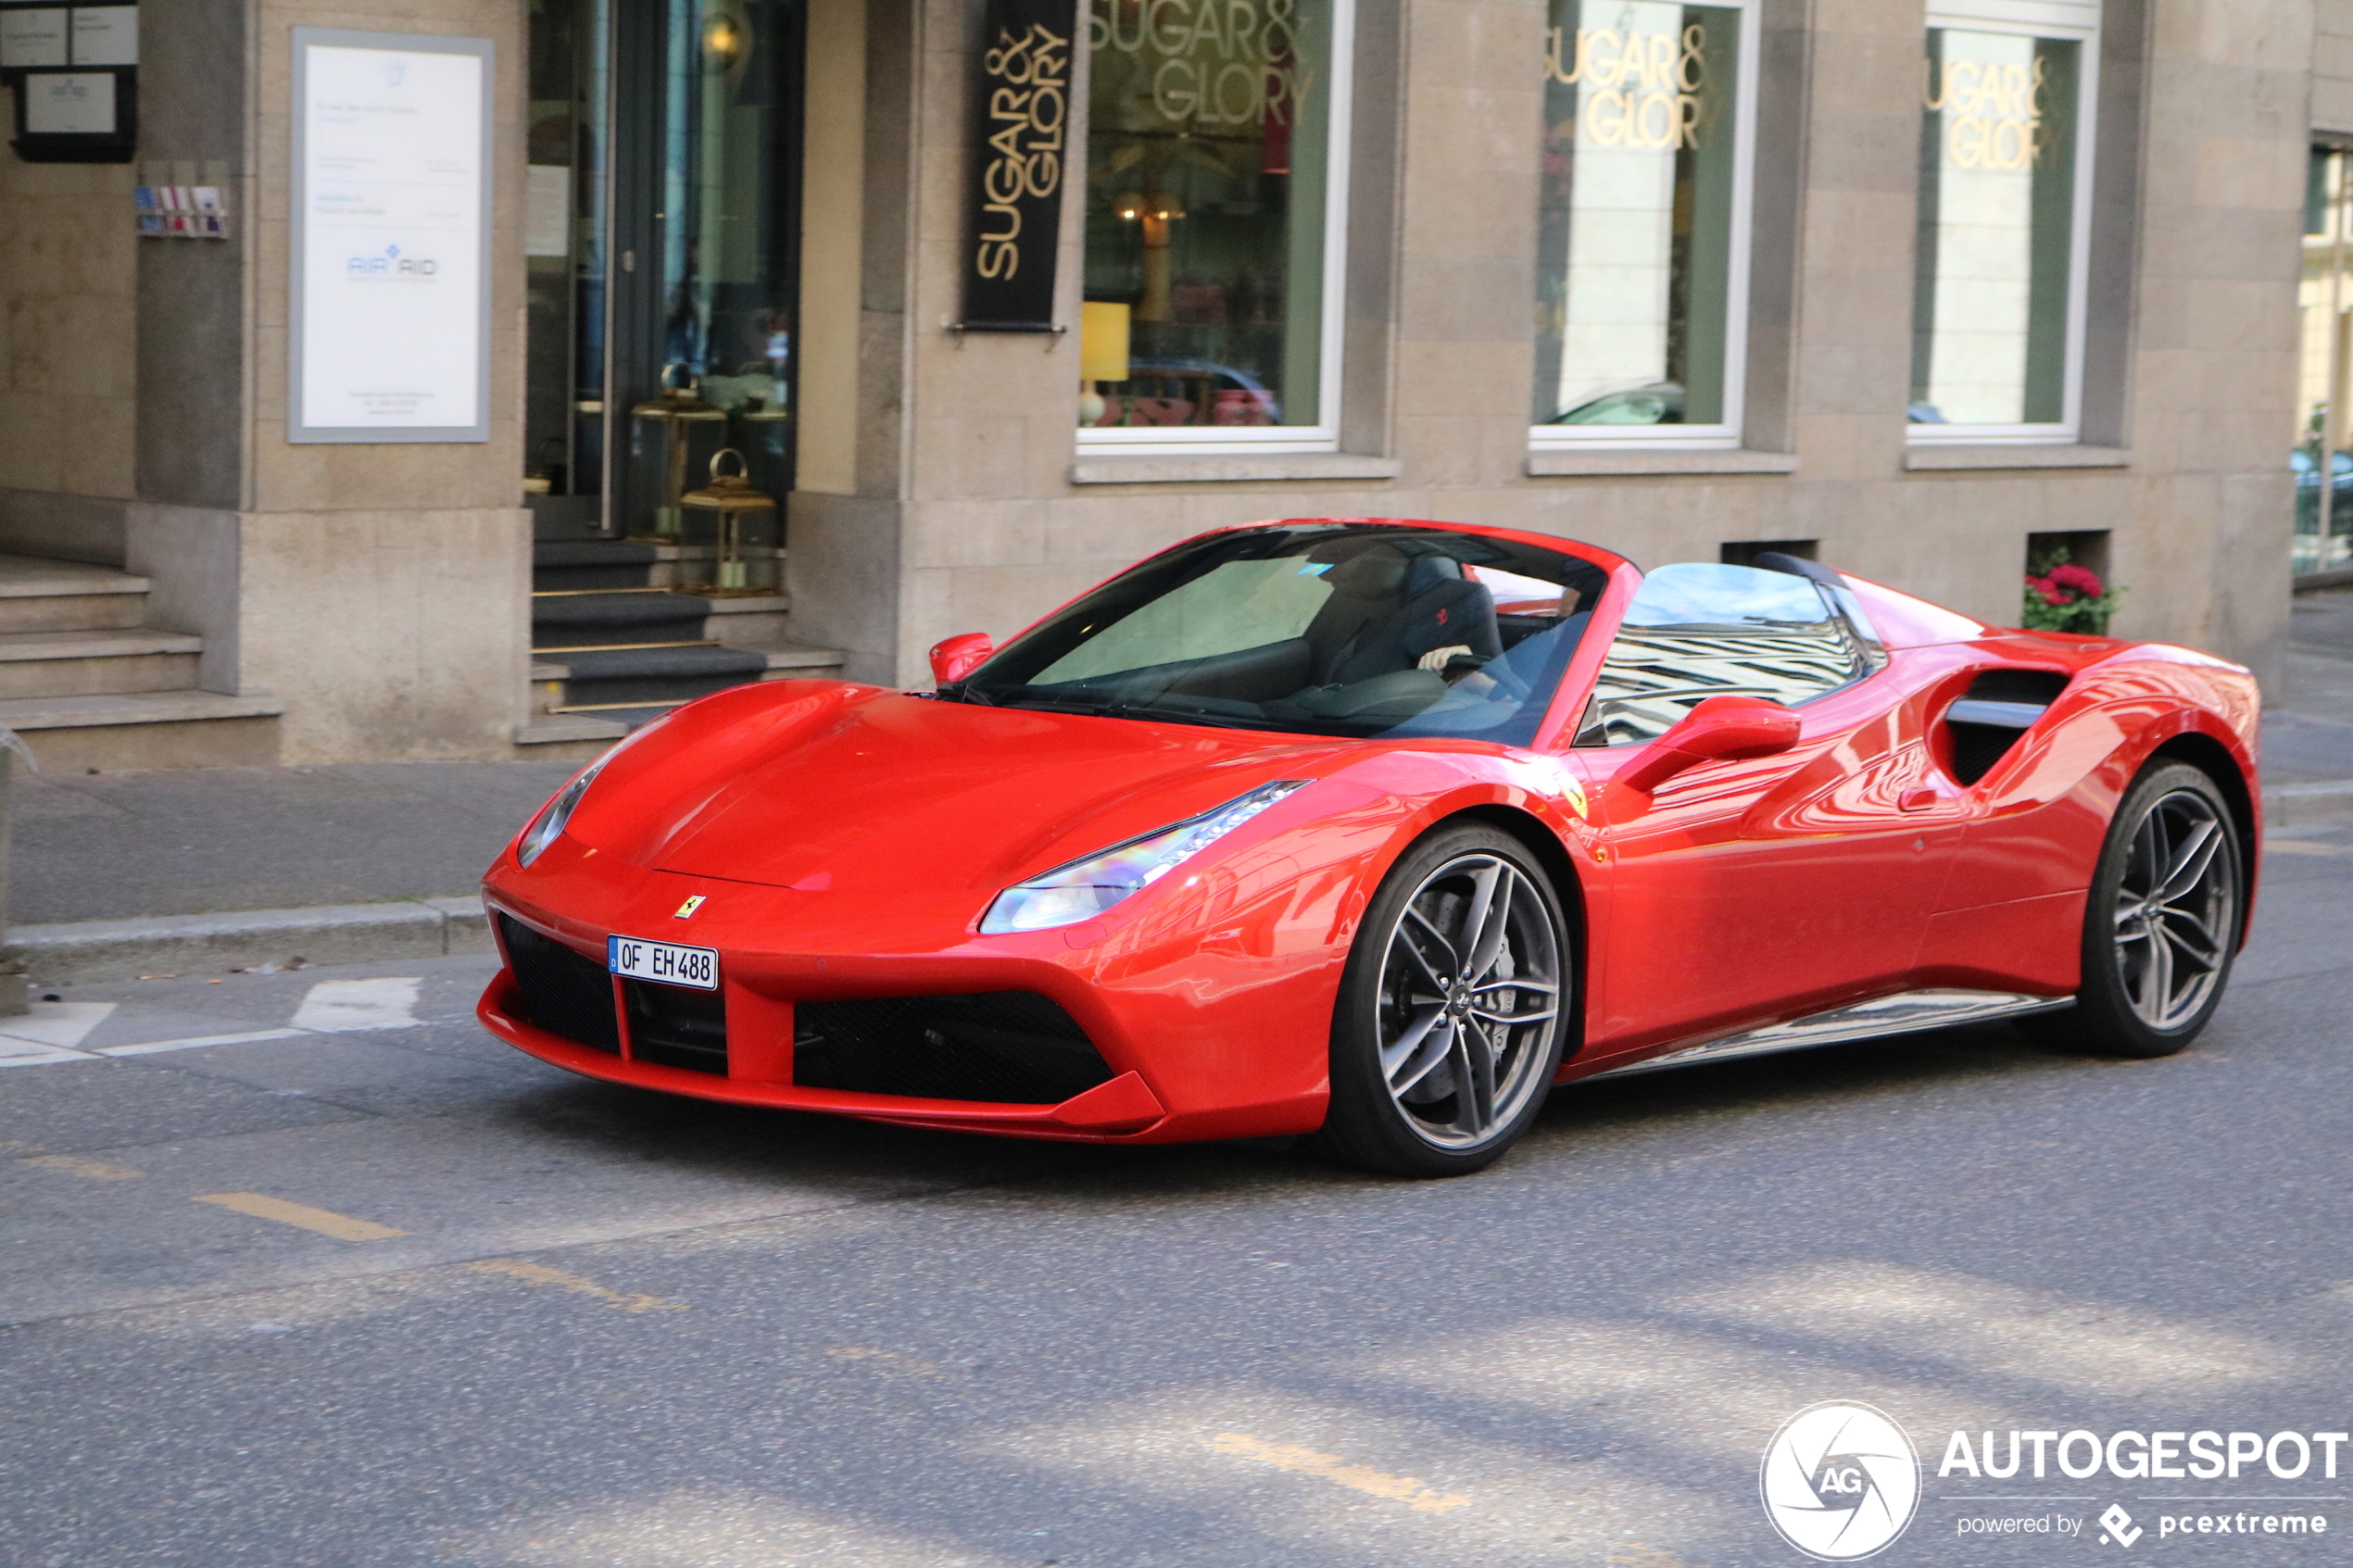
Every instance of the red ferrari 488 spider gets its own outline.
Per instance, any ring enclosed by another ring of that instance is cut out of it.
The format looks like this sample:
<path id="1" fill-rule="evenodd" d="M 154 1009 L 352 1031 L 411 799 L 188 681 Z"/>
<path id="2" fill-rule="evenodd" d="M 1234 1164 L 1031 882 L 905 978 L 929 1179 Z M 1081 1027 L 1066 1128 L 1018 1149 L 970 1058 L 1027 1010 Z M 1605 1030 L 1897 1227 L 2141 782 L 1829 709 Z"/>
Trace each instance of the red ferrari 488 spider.
<path id="1" fill-rule="evenodd" d="M 1444 522 L 1293 521 L 1210 533 L 1146 559 L 995 649 L 975 634 L 936 648 L 933 692 L 795 679 L 722 691 L 637 732 L 561 789 L 488 873 L 484 891 L 505 962 L 479 1012 L 501 1038 L 577 1073 L 676 1094 L 929 1126 L 1115 1144 L 1312 1133 L 1335 1156 L 1381 1171 L 1435 1176 L 1479 1169 L 1520 1135 L 1556 1083 L 2004 1017 L 2080 1049 L 2146 1057 L 2181 1049 L 2211 1017 L 2246 928 L 2259 837 L 2258 690 L 2246 670 L 2182 647 L 1997 629 L 1801 558 L 1639 569 L 1605 549 L 1547 536 Z"/>

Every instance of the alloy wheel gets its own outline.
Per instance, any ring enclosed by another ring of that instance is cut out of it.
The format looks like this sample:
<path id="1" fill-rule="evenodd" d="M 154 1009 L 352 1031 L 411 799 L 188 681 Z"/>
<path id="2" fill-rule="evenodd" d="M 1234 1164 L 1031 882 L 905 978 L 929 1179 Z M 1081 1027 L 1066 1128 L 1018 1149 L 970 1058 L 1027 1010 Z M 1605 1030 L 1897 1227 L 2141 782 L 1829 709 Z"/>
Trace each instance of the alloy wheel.
<path id="1" fill-rule="evenodd" d="M 2196 1015 L 2219 985 L 2236 931 L 2237 879 L 2233 857 L 2224 852 L 2230 828 L 2210 800 L 2192 790 L 2176 789 L 2155 800 L 2135 828 L 2113 909 L 2114 951 L 2120 983 L 2133 1013 L 2153 1030 L 2171 1030 Z"/>
<path id="2" fill-rule="evenodd" d="M 1417 1136 L 1437 1148 L 1474 1148 L 1510 1123 L 1541 1090 L 1553 1036 L 1560 1027 L 1563 942 L 1545 901 L 1520 870 L 1493 853 L 1468 853 L 1453 859 L 1430 872 L 1406 900 L 1388 943 L 1378 984 L 1378 1064 L 1389 1093 Z"/>

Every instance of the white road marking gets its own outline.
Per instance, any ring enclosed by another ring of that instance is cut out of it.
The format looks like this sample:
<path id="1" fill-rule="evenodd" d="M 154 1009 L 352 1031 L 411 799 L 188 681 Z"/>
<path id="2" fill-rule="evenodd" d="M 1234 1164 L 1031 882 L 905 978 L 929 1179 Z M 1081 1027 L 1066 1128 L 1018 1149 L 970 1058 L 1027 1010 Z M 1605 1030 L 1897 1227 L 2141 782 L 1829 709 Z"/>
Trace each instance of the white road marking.
<path id="1" fill-rule="evenodd" d="M 413 1016 L 422 979 L 415 977 L 376 977 L 322 982 L 313 985 L 291 1022 L 296 1029 L 327 1033 L 350 1032 L 416 1026 L 423 1022 Z"/>
<path id="2" fill-rule="evenodd" d="M 174 1051 L 191 1048 L 296 1037 L 308 1032 L 291 1027 L 260 1031 L 188 1037 L 98 1048 L 94 1054 L 104 1057 L 127 1057 Z"/>
<path id="3" fill-rule="evenodd" d="M 9 1041 L 72 1049 L 115 1010 L 118 1004 L 110 1002 L 35 1002 L 29 1014 L 0 1019 L 0 1036 Z"/>

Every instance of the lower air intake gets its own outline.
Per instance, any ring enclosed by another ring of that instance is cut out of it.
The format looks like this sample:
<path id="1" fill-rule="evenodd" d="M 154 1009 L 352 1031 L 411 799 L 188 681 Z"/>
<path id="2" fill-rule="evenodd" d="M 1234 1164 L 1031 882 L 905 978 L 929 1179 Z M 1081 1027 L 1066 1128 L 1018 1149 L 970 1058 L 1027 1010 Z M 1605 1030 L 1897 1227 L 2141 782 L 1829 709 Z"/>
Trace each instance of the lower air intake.
<path id="1" fill-rule="evenodd" d="M 725 1076 L 728 1072 L 724 1008 L 721 994 L 633 980 L 623 982 L 633 1060 Z"/>
<path id="2" fill-rule="evenodd" d="M 502 913 L 496 916 L 503 945 L 521 994 L 521 1010 L 528 1022 L 586 1047 L 619 1055 L 620 1039 L 613 1002 L 611 979 L 605 967 Z"/>
<path id="3" fill-rule="evenodd" d="M 1111 1080 L 1114 1074 L 1077 1022 L 1051 999 L 1034 992 L 1000 992 L 797 1004 L 793 1082 L 798 1085 L 930 1098 L 1026 1104 L 1055 1104 Z"/>

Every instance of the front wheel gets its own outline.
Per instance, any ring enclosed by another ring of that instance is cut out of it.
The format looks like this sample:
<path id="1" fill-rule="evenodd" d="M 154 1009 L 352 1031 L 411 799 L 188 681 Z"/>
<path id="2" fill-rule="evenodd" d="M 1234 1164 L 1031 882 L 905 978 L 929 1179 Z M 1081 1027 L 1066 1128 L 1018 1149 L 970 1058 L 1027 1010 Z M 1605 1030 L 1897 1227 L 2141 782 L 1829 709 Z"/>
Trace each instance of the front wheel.
<path id="1" fill-rule="evenodd" d="M 1572 969 L 1567 922 L 1549 880 L 1518 841 L 1494 829 L 1468 826 L 1441 830 L 1409 850 L 1383 883 L 1356 937 L 1342 981 L 1331 1042 L 1331 1100 L 1319 1145 L 1335 1158 L 1372 1170 L 1416 1177 L 1466 1174 L 1491 1164 L 1523 1133 L 1541 1109 L 1560 1059 L 1570 998 Z"/>
<path id="2" fill-rule="evenodd" d="M 2082 984 L 2075 1009 L 2036 1019 L 2034 1033 L 2046 1043 L 2113 1056 L 2146 1059 L 2172 1054 L 2185 1047 L 2205 1027 L 2220 1001 L 2240 938 L 2246 881 L 2229 806 L 2208 774 L 2186 764 L 2166 764 L 2145 771 L 2124 795 L 2097 862 L 2085 912 Z"/>

